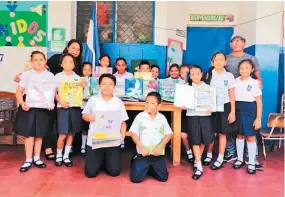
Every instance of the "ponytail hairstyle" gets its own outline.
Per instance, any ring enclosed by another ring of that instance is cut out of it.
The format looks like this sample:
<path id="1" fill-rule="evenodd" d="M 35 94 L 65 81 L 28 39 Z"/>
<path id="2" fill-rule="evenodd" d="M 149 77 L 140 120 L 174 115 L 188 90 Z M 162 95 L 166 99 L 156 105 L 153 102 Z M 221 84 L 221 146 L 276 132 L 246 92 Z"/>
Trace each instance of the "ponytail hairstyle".
<path id="1" fill-rule="evenodd" d="M 189 78 L 188 82 L 191 87 L 193 82 L 190 76 L 191 74 L 191 69 L 195 68 L 200 69 L 201 73 L 203 73 L 202 70 L 202 68 L 198 65 L 191 65 L 190 69 Z M 203 77 L 202 75 L 201 81 L 203 81 Z"/>
<path id="2" fill-rule="evenodd" d="M 204 82 L 209 85 L 210 85 L 212 78 L 212 72 L 214 68 L 214 66 L 210 66 L 212 67 L 207 71 L 203 77 Z M 227 59 L 226 55 L 222 52 L 219 51 L 219 52 L 214 53 L 211 58 L 211 62 L 213 63 L 215 59 L 218 54 L 222 54 L 224 57 L 226 61 Z"/>

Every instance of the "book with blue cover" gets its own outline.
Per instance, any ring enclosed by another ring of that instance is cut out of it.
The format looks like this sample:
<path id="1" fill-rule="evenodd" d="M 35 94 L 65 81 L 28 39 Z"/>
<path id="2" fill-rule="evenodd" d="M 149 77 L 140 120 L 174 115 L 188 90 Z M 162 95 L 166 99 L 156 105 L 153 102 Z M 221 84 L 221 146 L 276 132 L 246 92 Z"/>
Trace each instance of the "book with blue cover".
<path id="1" fill-rule="evenodd" d="M 141 79 L 125 79 L 125 95 L 129 97 L 131 97 L 138 98 L 143 96 L 143 80 Z"/>

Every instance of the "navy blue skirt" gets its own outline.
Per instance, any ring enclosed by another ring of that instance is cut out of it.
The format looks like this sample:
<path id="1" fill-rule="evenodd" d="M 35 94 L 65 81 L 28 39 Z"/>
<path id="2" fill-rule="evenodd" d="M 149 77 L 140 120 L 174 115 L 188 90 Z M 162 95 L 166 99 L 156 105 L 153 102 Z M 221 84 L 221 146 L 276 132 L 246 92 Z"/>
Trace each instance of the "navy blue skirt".
<path id="1" fill-rule="evenodd" d="M 236 104 L 236 116 L 237 132 L 239 135 L 248 136 L 255 136 L 259 130 L 254 130 L 254 126 L 253 125 L 254 121 L 256 118 L 256 102 L 245 102 L 237 101 Z"/>
<path id="2" fill-rule="evenodd" d="M 66 134 L 71 133 L 74 135 L 77 133 L 82 131 L 83 126 L 83 122 L 81 114 L 81 108 L 77 107 L 73 107 L 71 108 L 66 109 L 62 108 L 57 108 L 57 125 L 58 133 L 61 134 Z"/>

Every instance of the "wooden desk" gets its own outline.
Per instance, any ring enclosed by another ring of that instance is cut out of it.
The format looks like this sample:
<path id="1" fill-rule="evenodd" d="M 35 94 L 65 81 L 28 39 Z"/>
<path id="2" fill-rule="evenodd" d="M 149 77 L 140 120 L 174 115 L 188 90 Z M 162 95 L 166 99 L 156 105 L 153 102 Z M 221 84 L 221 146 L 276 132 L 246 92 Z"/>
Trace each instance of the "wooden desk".
<path id="1" fill-rule="evenodd" d="M 181 155 L 181 109 L 173 106 L 173 103 L 168 103 L 162 102 L 161 106 L 159 109 L 159 111 L 170 111 L 172 115 L 171 117 L 172 123 L 172 129 L 174 133 L 172 144 L 173 164 L 174 166 L 179 165 L 180 165 Z M 143 102 L 124 102 L 126 109 L 126 110 L 133 111 L 143 111 L 145 108 L 145 103 Z"/>

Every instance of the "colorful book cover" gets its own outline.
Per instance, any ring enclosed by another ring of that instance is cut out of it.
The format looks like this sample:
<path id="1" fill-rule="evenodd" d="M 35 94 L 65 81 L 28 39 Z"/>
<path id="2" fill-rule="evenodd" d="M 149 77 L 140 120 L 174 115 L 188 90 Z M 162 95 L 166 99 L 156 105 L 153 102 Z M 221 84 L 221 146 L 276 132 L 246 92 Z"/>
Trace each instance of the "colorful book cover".
<path id="1" fill-rule="evenodd" d="M 160 94 L 162 98 L 162 100 L 173 102 L 174 102 L 175 92 L 176 84 L 179 83 L 179 80 L 165 79 L 160 79 L 158 83 L 159 83 L 159 87 L 158 89 Z"/>
<path id="2" fill-rule="evenodd" d="M 150 80 L 152 80 L 152 73 L 150 72 L 135 72 L 135 76 L 133 76 L 137 79 Z"/>
<path id="3" fill-rule="evenodd" d="M 50 109 L 54 108 L 55 90 L 56 89 L 55 84 L 50 83 L 38 82 L 34 81 L 31 83 L 29 83 L 26 94 L 26 101 L 27 105 L 33 108 L 37 108 Z"/>
<path id="4" fill-rule="evenodd" d="M 155 127 L 151 132 L 148 130 L 147 126 L 140 124 L 139 127 L 139 132 L 138 136 L 140 141 L 144 147 L 146 149 L 151 153 L 149 154 L 153 154 L 153 149 L 162 142 L 165 135 L 164 125 L 159 128 Z M 163 149 L 162 148 L 161 155 L 164 155 L 165 153 L 165 149 Z M 140 151 L 141 150 L 137 149 L 138 153 L 140 153 Z"/>
<path id="5" fill-rule="evenodd" d="M 216 88 L 212 87 L 204 87 L 202 88 L 195 88 L 195 107 L 196 111 L 209 111 L 215 112 L 216 110 Z"/>
<path id="6" fill-rule="evenodd" d="M 62 81 L 59 88 L 60 98 L 65 101 L 68 102 L 70 107 L 80 107 L 82 106 L 83 94 L 83 89 L 82 87 L 78 85 L 78 81 L 68 80 L 70 81 Z"/>
<path id="7" fill-rule="evenodd" d="M 94 114 L 95 118 L 96 121 L 91 123 L 90 124 L 92 139 L 92 149 L 102 148 L 106 147 L 110 147 L 119 146 L 121 143 L 122 139 L 120 131 L 121 126 L 120 113 L 119 111 L 107 111 L 109 112 L 103 111 L 99 111 Z"/>
<path id="8" fill-rule="evenodd" d="M 125 79 L 125 95 L 128 96 L 137 98 L 138 97 L 142 97 L 143 95 L 143 80 L 141 79 Z"/>
<path id="9" fill-rule="evenodd" d="M 149 80 L 144 80 L 143 83 L 143 97 L 145 98 L 149 92 L 154 92 L 152 91 L 157 92 L 158 90 L 158 81 L 154 80 L 148 81 Z"/>
<path id="10" fill-rule="evenodd" d="M 83 90 L 83 99 L 85 99 L 85 100 L 90 98 L 90 97 L 94 95 L 98 95 L 100 92 L 98 80 L 96 77 L 83 77 L 80 79 L 85 81 L 87 85 L 86 86 Z"/>
<path id="11" fill-rule="evenodd" d="M 113 71 L 112 67 L 102 67 L 98 66 L 96 67 L 95 68 L 95 77 L 99 78 L 101 75 L 107 73 L 112 74 L 113 72 Z"/>

